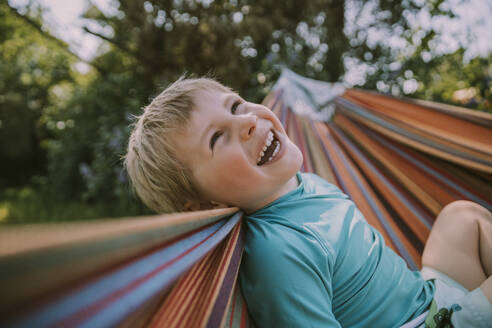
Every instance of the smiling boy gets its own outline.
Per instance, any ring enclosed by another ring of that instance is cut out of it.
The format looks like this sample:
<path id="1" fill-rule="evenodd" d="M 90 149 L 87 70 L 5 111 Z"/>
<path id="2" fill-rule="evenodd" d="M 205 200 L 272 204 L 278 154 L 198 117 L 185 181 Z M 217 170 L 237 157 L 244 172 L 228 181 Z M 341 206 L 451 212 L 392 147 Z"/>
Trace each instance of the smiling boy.
<path id="1" fill-rule="evenodd" d="M 208 200 L 212 200 L 218 203 L 235 205 L 250 213 L 261 208 L 291 190 L 297 187 L 296 173 L 302 164 L 302 156 L 299 150 L 288 138 L 282 125 L 275 115 L 265 106 L 246 102 L 235 93 L 210 90 L 198 90 L 195 95 L 200 104 L 192 113 L 186 128 L 176 134 L 180 149 L 175 156 L 192 171 L 196 183 L 200 189 L 200 194 L 207 195 Z"/>
<path id="2" fill-rule="evenodd" d="M 397 327 L 422 315 L 433 305 L 456 311 L 451 320 L 455 325 L 485 327 L 492 321 L 492 279 L 492 217 L 486 209 L 470 202 L 456 202 L 446 207 L 438 218 L 423 255 L 423 265 L 435 281 L 425 280 L 420 272 L 409 270 L 403 260 L 386 246 L 380 233 L 368 224 L 352 201 L 335 186 L 312 174 L 299 173 L 303 155 L 287 136 L 278 118 L 265 106 L 248 102 L 226 87 L 210 79 L 180 79 L 153 100 L 136 122 L 130 140 L 125 163 L 136 191 L 146 205 L 158 212 L 176 212 L 197 204 L 209 206 L 220 204 L 238 206 L 247 213 L 244 257 L 241 265 L 240 282 L 251 315 L 258 326 L 279 327 Z M 449 229 L 450 224 L 462 229 Z"/>

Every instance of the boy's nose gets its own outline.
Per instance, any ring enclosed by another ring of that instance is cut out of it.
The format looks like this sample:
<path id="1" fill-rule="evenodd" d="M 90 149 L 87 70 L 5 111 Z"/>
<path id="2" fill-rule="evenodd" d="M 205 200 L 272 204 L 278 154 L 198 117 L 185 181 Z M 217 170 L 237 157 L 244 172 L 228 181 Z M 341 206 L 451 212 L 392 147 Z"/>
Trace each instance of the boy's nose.
<path id="1" fill-rule="evenodd" d="M 240 136 L 243 139 L 249 139 L 253 134 L 256 128 L 257 120 L 258 119 L 256 115 L 249 113 L 248 114 L 242 115 L 241 119 Z"/>

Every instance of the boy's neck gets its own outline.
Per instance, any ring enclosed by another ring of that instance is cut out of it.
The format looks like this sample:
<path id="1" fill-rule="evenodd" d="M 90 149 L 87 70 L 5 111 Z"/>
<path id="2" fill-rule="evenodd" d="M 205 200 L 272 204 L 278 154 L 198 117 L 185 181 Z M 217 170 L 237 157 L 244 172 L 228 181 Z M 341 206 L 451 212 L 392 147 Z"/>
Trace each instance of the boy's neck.
<path id="1" fill-rule="evenodd" d="M 263 199 L 249 208 L 243 208 L 247 215 L 258 210 L 262 208 L 288 193 L 293 190 L 294 190 L 298 187 L 299 183 L 298 179 L 297 178 L 297 174 L 290 179 L 279 189 L 274 193 L 273 193 L 268 197 Z"/>

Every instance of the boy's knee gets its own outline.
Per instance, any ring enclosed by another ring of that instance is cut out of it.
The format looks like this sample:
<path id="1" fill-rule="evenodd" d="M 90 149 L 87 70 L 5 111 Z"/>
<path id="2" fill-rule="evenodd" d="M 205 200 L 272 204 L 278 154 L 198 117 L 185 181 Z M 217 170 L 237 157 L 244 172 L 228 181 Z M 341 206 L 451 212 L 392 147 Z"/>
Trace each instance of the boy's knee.
<path id="1" fill-rule="evenodd" d="M 458 200 L 450 203 L 445 206 L 441 211 L 438 217 L 438 222 L 443 222 L 443 221 L 447 224 L 459 223 L 461 224 L 468 223 L 472 224 L 477 221 L 482 216 L 490 215 L 487 209 L 478 204 L 471 201 L 465 200 Z"/>

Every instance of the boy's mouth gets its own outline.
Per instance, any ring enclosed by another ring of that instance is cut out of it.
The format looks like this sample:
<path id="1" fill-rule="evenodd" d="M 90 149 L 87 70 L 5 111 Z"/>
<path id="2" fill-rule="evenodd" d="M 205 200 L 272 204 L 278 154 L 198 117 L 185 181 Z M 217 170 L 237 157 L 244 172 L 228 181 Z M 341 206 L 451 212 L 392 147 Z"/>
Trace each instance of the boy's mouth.
<path id="1" fill-rule="evenodd" d="M 275 158 L 275 157 L 278 153 L 280 149 L 280 142 L 272 131 L 269 131 L 265 140 L 265 143 L 257 159 L 257 165 L 260 166 L 270 161 Z"/>

